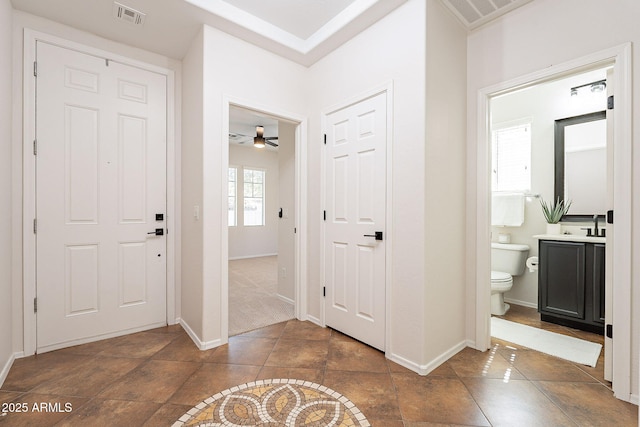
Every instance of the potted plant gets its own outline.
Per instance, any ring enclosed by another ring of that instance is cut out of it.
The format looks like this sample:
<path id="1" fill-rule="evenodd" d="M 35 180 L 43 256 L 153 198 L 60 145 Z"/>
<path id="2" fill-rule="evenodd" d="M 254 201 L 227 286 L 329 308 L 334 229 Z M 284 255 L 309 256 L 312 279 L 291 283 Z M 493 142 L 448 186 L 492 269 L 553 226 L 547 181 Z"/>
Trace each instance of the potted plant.
<path id="1" fill-rule="evenodd" d="M 541 197 L 540 201 L 544 217 L 547 223 L 547 234 L 561 234 L 561 225 L 559 223 L 564 215 L 566 215 L 572 203 L 571 201 L 564 202 L 566 201 L 558 199 L 554 202 L 550 203 L 545 202 Z"/>

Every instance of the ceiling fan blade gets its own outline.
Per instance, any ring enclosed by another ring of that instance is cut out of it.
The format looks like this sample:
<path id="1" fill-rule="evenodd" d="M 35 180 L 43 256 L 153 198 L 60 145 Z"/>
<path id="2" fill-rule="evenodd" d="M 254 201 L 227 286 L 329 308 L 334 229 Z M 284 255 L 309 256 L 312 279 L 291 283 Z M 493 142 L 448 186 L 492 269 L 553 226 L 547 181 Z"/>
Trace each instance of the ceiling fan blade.
<path id="1" fill-rule="evenodd" d="M 267 139 L 265 139 L 265 143 L 269 145 L 274 147 L 278 147 L 278 144 L 275 143 Z"/>
<path id="2" fill-rule="evenodd" d="M 276 136 L 274 137 L 266 137 L 263 139 L 268 140 L 276 140 L 280 139 Z"/>

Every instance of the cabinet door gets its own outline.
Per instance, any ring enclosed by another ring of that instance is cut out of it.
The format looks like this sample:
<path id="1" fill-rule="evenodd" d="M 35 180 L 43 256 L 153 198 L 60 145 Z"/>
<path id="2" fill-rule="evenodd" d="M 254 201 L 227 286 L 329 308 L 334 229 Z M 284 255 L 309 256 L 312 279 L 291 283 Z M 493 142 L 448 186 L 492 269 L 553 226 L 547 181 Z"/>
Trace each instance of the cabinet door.
<path id="1" fill-rule="evenodd" d="M 585 244 L 573 242 L 540 241 L 539 250 L 540 259 L 539 282 L 539 307 L 541 312 L 556 314 L 578 319 L 585 319 Z"/>
<path id="2" fill-rule="evenodd" d="M 605 320 L 605 244 L 593 244 L 593 277 L 590 285 L 592 286 L 593 294 L 593 301 L 592 314 L 594 322 L 603 324 Z"/>

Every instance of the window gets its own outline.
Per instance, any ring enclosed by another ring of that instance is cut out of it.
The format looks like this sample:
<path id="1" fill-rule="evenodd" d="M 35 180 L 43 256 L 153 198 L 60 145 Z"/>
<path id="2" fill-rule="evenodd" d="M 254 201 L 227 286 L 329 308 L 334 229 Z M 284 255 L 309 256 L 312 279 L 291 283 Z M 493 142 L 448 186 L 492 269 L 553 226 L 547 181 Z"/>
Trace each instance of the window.
<path id="1" fill-rule="evenodd" d="M 237 226 L 237 167 L 230 167 L 228 174 L 228 226 Z"/>
<path id="2" fill-rule="evenodd" d="M 247 169 L 245 167 L 243 176 L 244 180 L 244 226 L 262 226 L 265 224 L 264 219 L 264 194 L 265 170 Z"/>
<path id="3" fill-rule="evenodd" d="M 506 125 L 495 126 L 492 132 L 492 191 L 498 191 L 529 192 L 531 187 L 531 120 L 526 120 L 516 124 L 512 122 Z"/>

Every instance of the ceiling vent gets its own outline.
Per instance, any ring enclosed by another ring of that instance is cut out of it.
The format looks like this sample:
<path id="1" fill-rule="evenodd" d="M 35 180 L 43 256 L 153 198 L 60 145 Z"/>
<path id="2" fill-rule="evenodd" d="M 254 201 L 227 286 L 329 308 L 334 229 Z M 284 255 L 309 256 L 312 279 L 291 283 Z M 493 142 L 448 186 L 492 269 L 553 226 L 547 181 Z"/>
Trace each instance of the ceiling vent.
<path id="1" fill-rule="evenodd" d="M 143 25 L 145 20 L 146 15 L 145 14 L 130 7 L 124 5 L 114 1 L 113 13 L 115 18 L 135 25 Z"/>
<path id="2" fill-rule="evenodd" d="M 442 0 L 443 2 L 470 31 L 490 21 L 532 1 L 533 0 Z"/>

